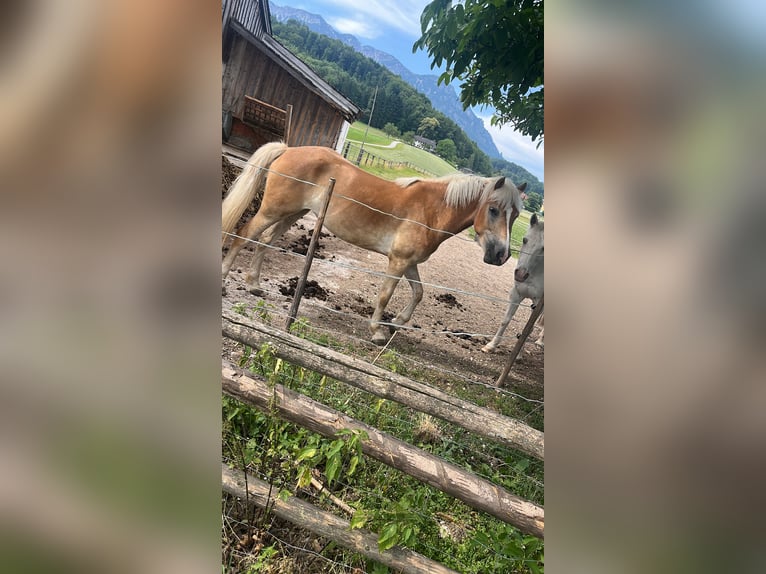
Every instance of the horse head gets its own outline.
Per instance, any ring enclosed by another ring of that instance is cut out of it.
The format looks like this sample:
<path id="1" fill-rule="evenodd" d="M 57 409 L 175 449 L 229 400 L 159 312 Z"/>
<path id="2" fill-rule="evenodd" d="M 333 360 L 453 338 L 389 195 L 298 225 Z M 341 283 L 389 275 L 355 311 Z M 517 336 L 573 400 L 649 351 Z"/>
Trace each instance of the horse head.
<path id="1" fill-rule="evenodd" d="M 528 280 L 530 276 L 535 277 L 539 277 L 542 273 L 544 262 L 544 222 L 540 222 L 534 213 L 530 220 L 530 225 L 523 239 L 517 266 L 514 273 L 515 282 L 522 283 Z"/>
<path id="2" fill-rule="evenodd" d="M 521 184 L 517 189 L 505 176 L 488 180 L 486 191 L 474 217 L 474 229 L 476 233 L 476 240 L 481 246 L 484 251 L 484 262 L 493 265 L 502 266 L 510 257 L 510 237 L 512 226 L 522 208 L 520 192 L 526 188 L 526 183 Z"/>

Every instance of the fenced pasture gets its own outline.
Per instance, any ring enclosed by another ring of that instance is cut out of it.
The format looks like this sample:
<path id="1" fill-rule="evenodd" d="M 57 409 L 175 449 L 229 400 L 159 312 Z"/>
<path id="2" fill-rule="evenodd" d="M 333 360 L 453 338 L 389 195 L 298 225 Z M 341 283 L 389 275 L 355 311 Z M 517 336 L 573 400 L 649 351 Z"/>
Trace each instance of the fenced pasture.
<path id="1" fill-rule="evenodd" d="M 226 572 L 541 572 L 543 568 L 543 388 L 542 349 L 530 347 L 521 364 L 514 366 L 505 389 L 497 389 L 492 383 L 505 364 L 505 354 L 487 355 L 479 352 L 504 313 L 514 262 L 497 269 L 483 264 L 467 232 L 446 241 L 421 270 L 426 295 L 410 325 L 396 332 L 382 349 L 368 342 L 367 321 L 386 258 L 343 243 L 329 234 L 310 229 L 314 219 L 306 217 L 271 247 L 263 271 L 264 296 L 257 297 L 242 289 L 249 254 L 227 278 L 222 317 L 223 357 L 223 565 Z M 290 280 L 303 268 L 307 238 L 320 233 L 320 248 L 308 277 L 310 283 L 290 332 L 283 331 L 294 286 Z M 513 230 L 517 246 L 529 221 L 519 216 Z M 508 330 L 520 330 L 530 310 L 526 307 Z M 410 295 L 401 285 L 391 302 L 396 307 Z"/>
<path id="2" fill-rule="evenodd" d="M 392 140 L 386 133 L 379 129 L 370 126 L 369 129 L 366 123 L 356 121 L 349 128 L 346 139 L 360 142 L 364 140 L 367 143 L 382 146 L 386 146 L 390 144 Z"/>
<path id="3" fill-rule="evenodd" d="M 407 160 L 385 158 L 391 154 L 384 153 L 391 150 L 375 148 L 368 146 L 362 147 L 360 143 L 347 141 L 341 152 L 344 157 L 369 173 L 385 179 L 391 180 L 401 177 L 434 177 L 435 174 L 421 167 L 421 163 L 417 163 Z"/>
<path id="4" fill-rule="evenodd" d="M 429 177 L 436 177 L 456 172 L 456 168 L 436 155 L 403 142 L 397 142 L 392 146 L 393 140 L 383 132 L 374 128 L 370 128 L 365 139 L 364 133 L 365 125 L 357 121 L 347 134 L 347 142 L 350 146 L 348 158 L 352 161 L 356 161 L 362 142 L 364 142 L 364 150 L 380 161 L 392 162 L 396 164 L 410 165 L 417 173 L 412 175 L 425 175 Z M 407 175 L 396 175 L 392 177 L 407 177 Z M 376 165 L 371 161 L 367 161 L 368 165 Z"/>

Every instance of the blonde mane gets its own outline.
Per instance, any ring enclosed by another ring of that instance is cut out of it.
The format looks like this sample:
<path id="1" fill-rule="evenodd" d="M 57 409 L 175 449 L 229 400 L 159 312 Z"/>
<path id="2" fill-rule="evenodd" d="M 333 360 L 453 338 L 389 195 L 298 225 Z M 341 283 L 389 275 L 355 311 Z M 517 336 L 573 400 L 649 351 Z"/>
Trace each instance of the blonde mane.
<path id="1" fill-rule="evenodd" d="M 453 207 L 459 207 L 478 199 L 482 201 L 492 199 L 498 202 L 505 211 L 515 206 L 520 214 L 523 210 L 523 204 L 519 190 L 506 178 L 505 185 L 497 189 L 493 189 L 496 178 L 487 178 L 474 175 L 454 174 L 432 179 L 425 179 L 413 177 L 396 179 L 395 183 L 404 188 L 421 181 L 446 182 L 447 188 L 444 199 L 446 204 Z"/>

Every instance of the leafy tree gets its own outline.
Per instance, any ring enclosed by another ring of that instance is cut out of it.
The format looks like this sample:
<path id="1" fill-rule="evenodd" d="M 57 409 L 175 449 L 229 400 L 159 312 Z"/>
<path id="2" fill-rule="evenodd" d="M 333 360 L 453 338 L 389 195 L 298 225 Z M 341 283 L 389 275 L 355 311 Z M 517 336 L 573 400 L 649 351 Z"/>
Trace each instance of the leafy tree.
<path id="1" fill-rule="evenodd" d="M 293 20 L 283 24 L 273 19 L 272 28 L 275 36 L 338 91 L 356 103 L 371 103 L 375 86 L 379 86 L 374 116 L 369 125 L 382 129 L 390 122 L 403 133 L 402 140 L 410 143 L 424 118 L 431 118 L 439 124 L 425 136 L 435 140 L 451 139 L 456 147 L 457 162 L 458 167 L 468 167 L 478 174 L 492 175 L 493 169 L 489 158 L 452 119 L 434 109 L 429 99 L 383 66 L 366 57 L 339 41 L 319 35 Z M 362 116 L 362 120 L 368 120 L 368 116 Z M 324 57 L 332 57 L 330 62 Z"/>
<path id="2" fill-rule="evenodd" d="M 512 162 L 498 158 L 491 159 L 491 173 L 494 175 L 504 175 L 510 178 L 517 186 L 524 182 L 528 184 L 526 194 L 534 192 L 544 196 L 544 184 L 539 179 L 524 168 Z"/>
<path id="3" fill-rule="evenodd" d="M 436 148 L 436 153 L 441 157 L 447 161 L 453 164 L 457 162 L 457 149 L 453 140 L 449 139 L 442 139 L 437 143 Z"/>
<path id="4" fill-rule="evenodd" d="M 525 203 L 525 207 L 532 212 L 539 212 L 541 206 L 543 202 L 543 197 L 539 194 L 535 192 L 530 192 L 526 194 L 527 196 Z"/>
<path id="5" fill-rule="evenodd" d="M 475 173 L 488 175 L 492 173 L 492 167 L 490 159 L 486 154 L 479 152 L 481 153 L 476 153 L 473 157 L 472 165 L 467 166 Z"/>
<path id="6" fill-rule="evenodd" d="M 421 121 L 418 127 L 417 131 L 421 136 L 425 137 L 429 137 L 433 136 L 437 128 L 439 128 L 441 124 L 435 117 L 424 117 Z"/>
<path id="7" fill-rule="evenodd" d="M 401 133 L 398 127 L 390 122 L 385 124 L 383 128 L 384 133 L 385 133 L 392 138 L 397 138 L 401 137 Z"/>
<path id="8" fill-rule="evenodd" d="M 413 50 L 426 49 L 432 60 L 432 67 L 446 64 L 447 70 L 439 77 L 439 83 L 457 80 L 462 84 L 460 97 L 464 107 L 479 105 L 490 105 L 496 110 L 491 122 L 498 125 L 512 123 L 519 132 L 542 142 L 544 127 L 544 83 L 543 0 L 467 0 L 453 5 L 452 0 L 433 0 L 424 9 L 421 15 L 422 36 L 414 43 Z"/>

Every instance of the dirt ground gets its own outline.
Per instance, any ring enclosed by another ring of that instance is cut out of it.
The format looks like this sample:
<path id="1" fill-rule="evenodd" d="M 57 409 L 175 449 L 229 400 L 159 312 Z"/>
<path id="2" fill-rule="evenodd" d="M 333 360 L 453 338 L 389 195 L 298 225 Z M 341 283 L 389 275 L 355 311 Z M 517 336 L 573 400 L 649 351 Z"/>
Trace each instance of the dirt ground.
<path id="1" fill-rule="evenodd" d="M 517 311 L 498 350 L 492 354 L 481 353 L 481 348 L 494 334 L 506 310 L 508 293 L 513 280 L 514 258 L 499 268 L 483 263 L 481 248 L 465 234 L 445 241 L 428 261 L 419 266 L 425 294 L 409 324 L 417 330 L 400 330 L 389 344 L 389 348 L 429 366 L 460 373 L 474 381 L 493 383 L 505 365 L 509 354 L 530 313 L 527 300 Z M 319 248 L 309 276 L 310 283 L 298 314 L 315 326 L 331 331 L 334 339 L 366 346 L 369 339 L 368 323 L 382 278 L 350 267 L 363 268 L 380 274 L 386 270 L 386 257 L 353 246 L 330 234 L 322 233 Z M 287 252 L 267 251 L 261 275 L 261 286 L 265 292 L 263 297 L 254 296 L 245 290 L 244 281 L 253 254 L 249 246 L 241 252 L 224 284 L 227 302 L 255 305 L 261 300 L 268 304 L 276 317 L 275 324 L 282 326 L 285 318 L 277 316 L 289 310 L 295 284 L 304 264 L 304 257 L 296 257 L 293 253 L 305 253 L 316 218 L 310 214 L 293 226 L 275 245 Z M 507 387 L 538 399 L 542 397 L 544 349 L 534 344 L 540 330 L 537 325 L 509 376 Z M 408 284 L 402 279 L 388 307 L 392 317 L 407 303 L 411 292 Z M 369 343 L 370 353 L 376 348 Z"/>

